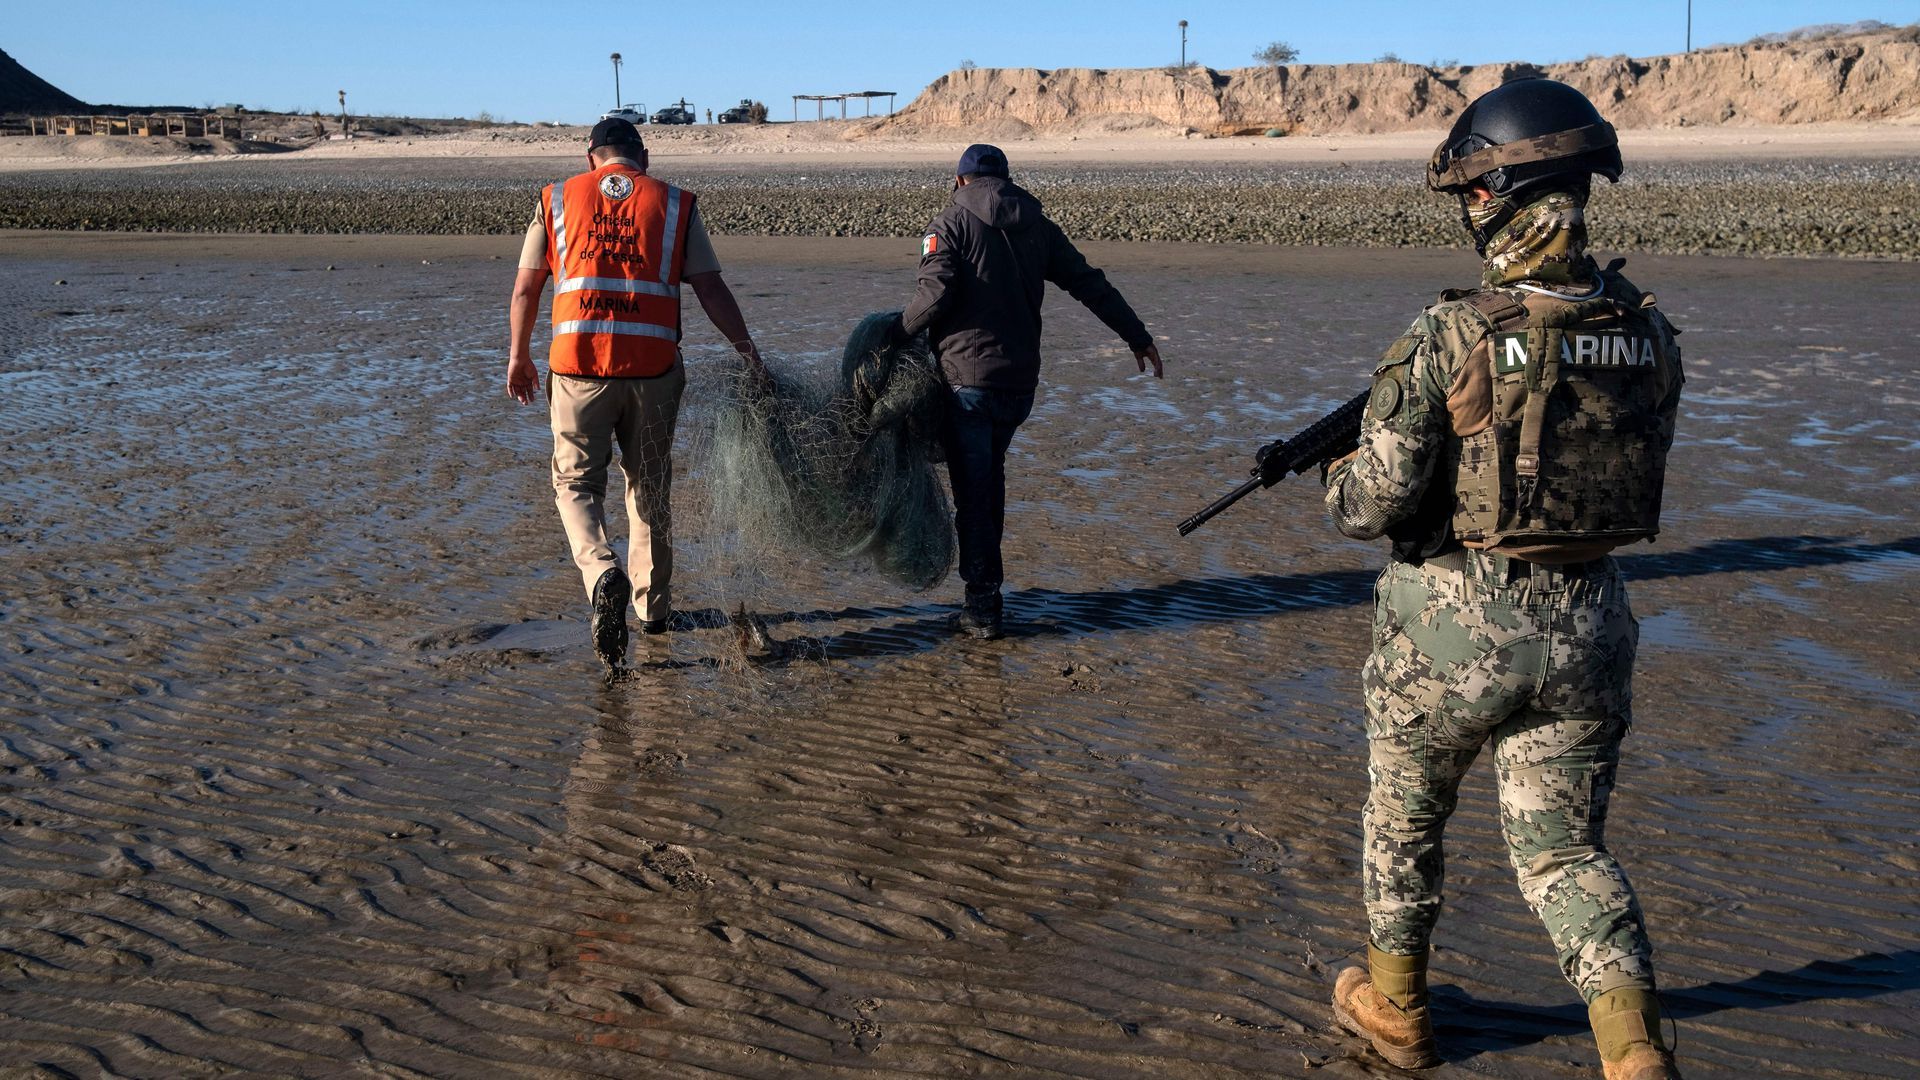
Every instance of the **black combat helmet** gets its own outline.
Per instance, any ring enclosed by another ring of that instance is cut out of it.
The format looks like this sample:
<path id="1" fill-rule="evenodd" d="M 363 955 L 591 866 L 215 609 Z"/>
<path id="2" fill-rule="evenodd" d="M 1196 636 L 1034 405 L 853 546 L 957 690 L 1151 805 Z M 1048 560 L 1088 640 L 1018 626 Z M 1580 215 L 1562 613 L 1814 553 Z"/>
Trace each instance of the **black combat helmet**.
<path id="1" fill-rule="evenodd" d="M 1623 166 L 1614 129 L 1583 94 L 1571 86 L 1544 78 L 1527 78 L 1507 83 L 1485 94 L 1467 106 L 1433 156 L 1428 171 L 1428 184 L 1433 190 L 1457 194 L 1478 180 L 1499 197 L 1511 197 L 1552 182 L 1586 178 L 1595 173 L 1617 182 Z"/>
<path id="2" fill-rule="evenodd" d="M 1615 131 L 1580 90 L 1546 78 L 1527 78 L 1506 83 L 1469 103 L 1432 157 L 1426 174 L 1429 188 L 1458 196 L 1463 224 L 1474 239 L 1476 249 L 1484 256 L 1491 238 L 1533 195 L 1550 190 L 1576 190 L 1584 197 L 1594 173 L 1616 183 L 1624 168 Z M 1468 189 L 1478 181 L 1500 201 L 1497 214 L 1476 224 L 1469 210 Z"/>

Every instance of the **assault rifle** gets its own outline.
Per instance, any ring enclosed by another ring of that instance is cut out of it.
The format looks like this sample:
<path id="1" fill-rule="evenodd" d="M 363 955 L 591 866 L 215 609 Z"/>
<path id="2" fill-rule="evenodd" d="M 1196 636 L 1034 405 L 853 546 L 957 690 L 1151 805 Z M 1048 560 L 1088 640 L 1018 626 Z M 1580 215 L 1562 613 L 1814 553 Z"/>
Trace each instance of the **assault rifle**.
<path id="1" fill-rule="evenodd" d="M 1348 454 L 1357 448 L 1362 418 L 1371 394 L 1363 392 L 1289 439 L 1266 444 L 1257 453 L 1250 479 L 1204 509 L 1183 521 L 1178 526 L 1179 535 L 1186 536 L 1257 488 L 1271 487 L 1290 474 L 1297 474 Z"/>

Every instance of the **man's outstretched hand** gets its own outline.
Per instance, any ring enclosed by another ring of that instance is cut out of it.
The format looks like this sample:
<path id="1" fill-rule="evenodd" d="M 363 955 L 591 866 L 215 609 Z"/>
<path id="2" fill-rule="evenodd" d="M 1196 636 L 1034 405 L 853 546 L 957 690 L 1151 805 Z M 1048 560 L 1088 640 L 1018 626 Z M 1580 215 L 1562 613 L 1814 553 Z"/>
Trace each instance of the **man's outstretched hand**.
<path id="1" fill-rule="evenodd" d="M 1156 345 L 1150 343 L 1145 346 L 1133 349 L 1139 371 L 1145 373 L 1150 362 L 1156 378 L 1164 378 L 1163 362 Z"/>
<path id="2" fill-rule="evenodd" d="M 536 369 L 529 357 L 510 358 L 507 375 L 507 391 L 512 398 L 522 404 L 529 404 L 533 402 L 538 391 L 538 377 Z"/>

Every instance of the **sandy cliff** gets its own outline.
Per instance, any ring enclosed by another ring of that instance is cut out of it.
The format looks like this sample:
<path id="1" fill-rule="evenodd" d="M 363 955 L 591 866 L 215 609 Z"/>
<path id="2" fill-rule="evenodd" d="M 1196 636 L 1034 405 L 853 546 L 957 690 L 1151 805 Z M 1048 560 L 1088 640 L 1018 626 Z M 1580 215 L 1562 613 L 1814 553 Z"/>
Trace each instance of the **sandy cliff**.
<path id="1" fill-rule="evenodd" d="M 1404 63 L 1260 67 L 1237 69 L 983 69 L 953 72 L 935 81 L 882 129 L 898 132 L 966 127 L 1012 138 L 1028 131 L 1105 130 L 1159 125 L 1214 134 L 1257 133 L 1273 128 L 1291 134 L 1368 133 L 1443 128 L 1470 99 L 1513 78 L 1540 73 L 1570 83 L 1588 93 L 1619 126 L 1629 128 L 1727 124 L 1755 125 L 1828 121 L 1920 121 L 1920 32 L 1909 28 L 1821 40 L 1761 44 L 1642 59 L 1615 56 L 1544 66 L 1510 63 L 1440 68 Z"/>

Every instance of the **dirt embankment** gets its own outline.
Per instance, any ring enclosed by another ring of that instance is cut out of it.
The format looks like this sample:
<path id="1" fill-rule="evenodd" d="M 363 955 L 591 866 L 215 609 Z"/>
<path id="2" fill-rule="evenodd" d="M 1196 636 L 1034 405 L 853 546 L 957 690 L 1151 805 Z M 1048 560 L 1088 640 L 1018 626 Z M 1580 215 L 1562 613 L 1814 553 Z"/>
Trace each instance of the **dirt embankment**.
<path id="1" fill-rule="evenodd" d="M 1920 121 L 1920 29 L 1905 28 L 1824 40 L 1759 44 L 1640 59 L 1616 56 L 1543 66 L 1520 62 L 1436 68 L 1407 63 L 1269 66 L 1239 69 L 983 69 L 953 72 L 935 81 L 882 129 L 900 132 L 966 127 L 1008 138 L 1031 132 L 1165 126 L 1214 134 L 1248 134 L 1274 129 L 1290 134 L 1370 133 L 1445 128 L 1469 100 L 1514 78 L 1542 74 L 1574 85 L 1593 98 L 1617 125 L 1625 128 L 1861 121 Z"/>

